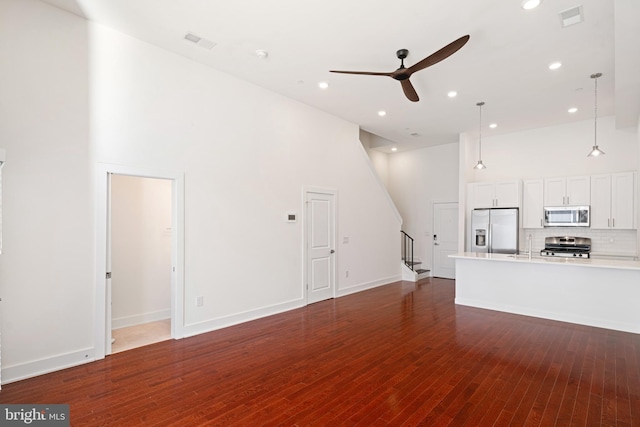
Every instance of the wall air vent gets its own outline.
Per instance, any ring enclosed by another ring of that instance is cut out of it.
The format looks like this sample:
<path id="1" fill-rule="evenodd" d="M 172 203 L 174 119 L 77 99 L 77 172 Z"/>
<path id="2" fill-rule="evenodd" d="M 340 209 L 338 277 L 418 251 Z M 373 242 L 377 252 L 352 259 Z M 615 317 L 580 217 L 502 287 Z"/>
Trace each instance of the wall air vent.
<path id="1" fill-rule="evenodd" d="M 566 10 L 559 13 L 561 24 L 563 28 L 576 24 L 583 22 L 584 18 L 583 17 L 583 11 L 581 5 Z"/>

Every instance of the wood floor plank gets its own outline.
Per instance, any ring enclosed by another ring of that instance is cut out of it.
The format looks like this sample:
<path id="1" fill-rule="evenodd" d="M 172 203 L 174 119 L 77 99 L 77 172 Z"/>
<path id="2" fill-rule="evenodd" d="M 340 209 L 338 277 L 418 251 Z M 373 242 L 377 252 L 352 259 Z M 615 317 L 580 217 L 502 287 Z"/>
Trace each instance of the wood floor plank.
<path id="1" fill-rule="evenodd" d="M 212 425 L 265 426 L 346 425 L 363 426 L 442 425 L 460 426 L 511 425 L 534 426 L 567 425 L 596 426 L 640 426 L 640 335 L 626 333 L 455 305 L 453 280 L 429 279 L 417 283 L 399 282 L 186 339 L 166 341 L 109 356 L 103 360 L 2 386 L 0 403 L 69 403 L 73 426 L 187 426 Z"/>

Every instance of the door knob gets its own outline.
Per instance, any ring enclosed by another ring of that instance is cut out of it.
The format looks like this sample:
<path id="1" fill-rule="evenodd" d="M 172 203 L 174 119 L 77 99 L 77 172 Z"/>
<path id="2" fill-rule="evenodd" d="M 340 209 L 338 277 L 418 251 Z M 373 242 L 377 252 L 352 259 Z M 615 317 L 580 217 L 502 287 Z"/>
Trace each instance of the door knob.
<path id="1" fill-rule="evenodd" d="M 335 253 L 335 250 L 331 249 L 330 252 L 331 254 Z"/>

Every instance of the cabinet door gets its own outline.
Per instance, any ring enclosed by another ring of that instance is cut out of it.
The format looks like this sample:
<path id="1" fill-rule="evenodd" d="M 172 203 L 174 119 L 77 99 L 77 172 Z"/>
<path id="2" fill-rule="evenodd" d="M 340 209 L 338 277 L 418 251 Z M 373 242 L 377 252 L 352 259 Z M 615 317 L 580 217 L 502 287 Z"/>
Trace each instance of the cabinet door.
<path id="1" fill-rule="evenodd" d="M 473 208 L 490 208 L 495 206 L 494 199 L 495 201 L 495 187 L 494 183 L 475 183 L 473 187 Z"/>
<path id="2" fill-rule="evenodd" d="M 566 178 L 566 205 L 590 205 L 590 176 L 576 176 Z"/>
<path id="3" fill-rule="evenodd" d="M 537 180 L 528 180 L 523 182 L 523 197 L 522 228 L 543 228 L 543 198 L 544 182 L 541 178 Z"/>
<path id="4" fill-rule="evenodd" d="M 495 205 L 498 207 L 519 207 L 520 205 L 521 194 L 520 187 L 520 181 L 511 181 L 507 182 L 499 182 L 495 183 Z"/>
<path id="5" fill-rule="evenodd" d="M 590 223 L 592 229 L 608 229 L 611 225 L 611 175 L 606 174 L 604 175 L 595 175 L 591 176 L 591 194 Z"/>
<path id="6" fill-rule="evenodd" d="M 634 229 L 634 201 L 635 173 L 631 172 L 623 173 L 612 174 L 611 183 L 611 224 L 612 228 L 621 229 Z"/>
<path id="7" fill-rule="evenodd" d="M 544 180 L 544 206 L 561 206 L 565 204 L 566 198 L 566 180 L 563 176 L 562 178 L 550 178 Z"/>

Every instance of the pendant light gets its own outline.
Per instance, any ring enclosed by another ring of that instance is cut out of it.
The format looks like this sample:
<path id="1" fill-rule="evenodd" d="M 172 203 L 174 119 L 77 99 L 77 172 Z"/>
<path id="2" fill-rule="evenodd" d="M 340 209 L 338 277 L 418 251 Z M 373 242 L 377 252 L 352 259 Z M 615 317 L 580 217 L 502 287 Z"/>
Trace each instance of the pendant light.
<path id="1" fill-rule="evenodd" d="M 486 103 L 482 102 L 479 102 L 476 104 L 479 108 L 479 140 L 478 138 L 479 144 L 479 152 L 478 161 L 476 165 L 475 164 L 474 169 L 478 170 L 482 170 L 486 168 L 481 159 L 481 146 L 482 140 L 481 142 L 482 135 L 481 137 L 482 131 L 481 133 L 482 127 L 482 106 Z"/>
<path id="2" fill-rule="evenodd" d="M 594 144 L 592 150 L 588 155 L 588 157 L 596 157 L 606 154 L 601 150 L 600 150 L 597 144 L 597 79 L 602 76 L 602 73 L 595 73 L 590 76 L 594 81 L 594 100 L 595 98 L 594 105 L 595 105 L 594 110 Z"/>

